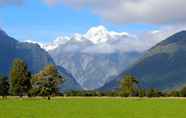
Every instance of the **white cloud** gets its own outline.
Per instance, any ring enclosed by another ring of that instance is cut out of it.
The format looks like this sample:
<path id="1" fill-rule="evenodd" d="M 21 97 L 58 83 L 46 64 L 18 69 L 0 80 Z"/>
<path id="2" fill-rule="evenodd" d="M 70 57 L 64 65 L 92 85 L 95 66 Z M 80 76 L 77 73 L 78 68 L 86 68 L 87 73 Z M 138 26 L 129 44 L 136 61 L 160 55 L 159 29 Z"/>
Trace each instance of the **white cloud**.
<path id="1" fill-rule="evenodd" d="M 139 38 L 144 40 L 144 42 L 148 42 L 147 47 L 150 48 L 161 41 L 174 34 L 180 31 L 185 30 L 186 30 L 186 26 L 184 25 L 179 25 L 175 26 L 171 26 L 161 27 L 161 29 L 152 31 L 149 31 L 138 36 Z"/>
<path id="2" fill-rule="evenodd" d="M 111 21 L 115 23 L 140 23 L 159 24 L 177 24 L 186 23 L 186 19 L 185 15 L 186 13 L 186 9 L 185 4 L 186 6 L 186 0 L 108 0 L 63 0 L 64 3 L 71 6 L 75 8 L 89 8 L 95 14 L 100 16 L 107 20 Z"/>

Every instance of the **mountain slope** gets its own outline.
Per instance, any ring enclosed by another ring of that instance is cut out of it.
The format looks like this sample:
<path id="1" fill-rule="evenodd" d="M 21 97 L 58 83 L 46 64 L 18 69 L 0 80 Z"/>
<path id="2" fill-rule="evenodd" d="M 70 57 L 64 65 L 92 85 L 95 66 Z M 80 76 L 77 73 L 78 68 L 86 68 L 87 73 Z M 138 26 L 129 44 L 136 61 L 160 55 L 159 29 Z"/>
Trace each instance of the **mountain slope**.
<path id="1" fill-rule="evenodd" d="M 45 50 L 41 49 L 39 45 L 30 43 L 23 43 L 19 42 L 13 38 L 8 36 L 5 32 L 1 30 L 0 33 L 0 68 L 0 73 L 6 75 L 8 75 L 9 72 L 11 67 L 12 61 L 16 58 L 20 58 L 24 60 L 28 65 L 29 68 L 32 73 L 35 73 L 41 70 L 45 65 L 50 64 L 54 64 L 53 60 L 52 59 Z"/>
<path id="2" fill-rule="evenodd" d="M 137 77 L 141 83 L 141 86 L 147 88 L 157 88 L 163 90 L 167 90 L 178 89 L 185 85 L 186 83 L 186 31 L 181 31 L 171 36 L 165 40 L 161 42 L 146 52 L 144 56 L 138 61 L 136 63 L 126 70 L 121 74 L 116 79 L 111 82 L 107 83 L 101 90 L 115 90 L 119 85 L 119 81 L 122 77 L 124 75 L 128 73 L 133 75 Z"/>
<path id="3" fill-rule="evenodd" d="M 20 58 L 25 61 L 28 65 L 29 70 L 33 73 L 35 73 L 41 70 L 45 66 L 49 64 L 55 64 L 53 60 L 48 53 L 37 44 L 29 43 L 25 43 L 19 42 L 13 38 L 9 37 L 4 31 L 0 30 L 0 70 L 0 74 L 2 74 L 8 76 L 11 67 L 12 61 L 16 58 Z M 62 91 L 77 90 L 81 90 L 81 88 L 72 75 L 66 71 L 63 67 L 59 67 L 58 70 L 66 80 L 62 86 L 61 89 Z"/>
<path id="4" fill-rule="evenodd" d="M 63 84 L 61 85 L 60 90 L 63 92 L 68 92 L 74 90 L 78 91 L 83 90 L 79 84 L 77 82 L 73 76 L 62 67 L 59 66 L 58 68 L 58 72 L 59 71 L 62 76 L 63 74 L 63 76 L 65 80 Z"/>
<path id="5" fill-rule="evenodd" d="M 57 64 L 62 66 L 71 73 L 73 74 L 73 75 L 76 79 L 84 88 L 85 89 L 93 89 L 98 88 L 104 85 L 104 83 L 108 82 L 109 81 L 114 77 L 115 77 L 124 69 L 135 60 L 135 58 L 139 57 L 140 54 L 136 53 L 137 52 L 125 53 L 121 53 L 101 54 L 98 53 L 94 54 L 87 53 L 73 52 L 70 53 L 64 52 L 61 49 L 60 53 L 54 53 L 54 52 L 51 54 Z M 121 66 L 121 65 L 125 65 L 126 66 Z"/>

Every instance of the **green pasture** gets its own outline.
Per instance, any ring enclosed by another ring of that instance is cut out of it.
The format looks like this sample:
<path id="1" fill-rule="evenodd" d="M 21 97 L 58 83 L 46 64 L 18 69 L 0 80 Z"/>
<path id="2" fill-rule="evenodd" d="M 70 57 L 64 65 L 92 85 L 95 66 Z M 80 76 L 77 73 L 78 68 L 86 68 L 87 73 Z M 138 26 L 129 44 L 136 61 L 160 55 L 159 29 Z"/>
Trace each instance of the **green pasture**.
<path id="1" fill-rule="evenodd" d="M 0 100 L 0 118 L 186 118 L 186 99 L 172 99 L 168 98 L 166 99 L 136 99 L 108 98 L 54 98 L 50 101 L 45 99 L 37 98 L 39 99 L 24 99 L 10 98 L 7 100 Z"/>

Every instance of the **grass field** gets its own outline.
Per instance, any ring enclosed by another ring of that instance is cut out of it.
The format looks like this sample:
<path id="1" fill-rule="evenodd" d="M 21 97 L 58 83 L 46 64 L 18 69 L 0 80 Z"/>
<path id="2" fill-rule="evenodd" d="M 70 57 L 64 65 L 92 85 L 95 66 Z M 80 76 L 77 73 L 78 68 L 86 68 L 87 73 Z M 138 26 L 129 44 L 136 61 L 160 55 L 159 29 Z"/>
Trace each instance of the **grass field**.
<path id="1" fill-rule="evenodd" d="M 111 98 L 57 98 L 59 99 L 54 99 L 50 101 L 42 99 L 23 99 L 25 100 L 18 99 L 0 100 L 0 118 L 186 118 L 186 100 L 182 99 L 131 99 Z"/>

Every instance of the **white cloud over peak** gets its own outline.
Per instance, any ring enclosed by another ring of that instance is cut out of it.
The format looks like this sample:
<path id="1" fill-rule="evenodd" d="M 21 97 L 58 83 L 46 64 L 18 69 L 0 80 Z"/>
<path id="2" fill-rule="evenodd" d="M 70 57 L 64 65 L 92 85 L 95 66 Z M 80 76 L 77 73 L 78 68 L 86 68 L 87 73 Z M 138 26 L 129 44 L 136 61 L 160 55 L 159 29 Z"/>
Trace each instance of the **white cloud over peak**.
<path id="1" fill-rule="evenodd" d="M 64 3 L 75 8 L 89 8 L 94 13 L 102 17 L 107 20 L 111 21 L 115 23 L 136 23 L 163 24 L 177 24 L 186 23 L 186 19 L 185 15 L 186 13 L 186 9 L 185 4 L 186 6 L 186 0 L 108 0 L 110 1 L 104 0 L 63 0 Z"/>

